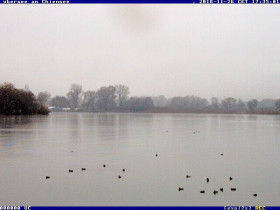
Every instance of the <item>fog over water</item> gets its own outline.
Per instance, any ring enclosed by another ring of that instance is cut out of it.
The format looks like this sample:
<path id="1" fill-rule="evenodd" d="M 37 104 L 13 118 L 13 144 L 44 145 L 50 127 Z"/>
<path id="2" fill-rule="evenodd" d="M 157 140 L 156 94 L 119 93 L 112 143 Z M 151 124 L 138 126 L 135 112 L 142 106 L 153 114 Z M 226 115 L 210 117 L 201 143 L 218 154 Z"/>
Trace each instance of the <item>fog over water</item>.
<path id="1" fill-rule="evenodd" d="M 226 96 L 244 99 L 279 98 L 280 79 L 279 60 L 280 49 L 279 32 L 280 21 L 279 5 L 138 5 L 104 5 L 97 5 L 3 5 L 0 9 L 0 38 L 1 42 L 0 57 L 0 83 L 8 81 L 22 88 L 27 84 L 34 93 L 47 89 L 52 95 L 63 95 L 68 91 L 70 84 L 74 82 L 83 85 L 84 90 L 95 90 L 102 86 L 122 83 L 130 87 L 131 95 L 158 95 L 163 94 L 169 97 L 180 95 L 197 95 L 208 98 L 215 96 L 222 98 Z"/>

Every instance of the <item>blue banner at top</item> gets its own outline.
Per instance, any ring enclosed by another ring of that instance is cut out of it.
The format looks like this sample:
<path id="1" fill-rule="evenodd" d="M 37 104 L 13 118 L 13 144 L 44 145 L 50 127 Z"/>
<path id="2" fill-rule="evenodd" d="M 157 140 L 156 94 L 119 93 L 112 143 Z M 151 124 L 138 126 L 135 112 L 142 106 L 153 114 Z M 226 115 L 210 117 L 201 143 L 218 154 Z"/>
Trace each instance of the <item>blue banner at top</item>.
<path id="1" fill-rule="evenodd" d="M 156 210 L 185 210 L 183 209 L 190 210 L 243 210 L 276 210 L 280 209 L 280 207 L 272 206 L 172 206 L 160 206 L 162 207 L 156 206 L 0 206 L 0 210 L 49 210 L 47 209 L 54 210 L 64 210 L 68 209 L 75 210 L 112 210 L 110 209 L 117 210 L 149 210 L 147 209 Z"/>
<path id="2" fill-rule="evenodd" d="M 279 4 L 280 0 L 0 0 L 1 5 L 2 4 L 49 4 L 47 5 L 54 4 Z"/>
<path id="3" fill-rule="evenodd" d="M 278 206 L 159 206 L 106 206 L 0 206 L 0 210 L 64 210 L 68 209 L 75 210 L 150 210 L 148 209 L 155 210 L 207 210 L 260 210 L 276 210 L 280 209 L 280 207 Z"/>
<path id="4" fill-rule="evenodd" d="M 206 209 L 215 210 L 271 210 L 276 210 L 280 209 L 280 207 L 278 206 L 172 206 L 160 206 L 162 207 L 156 206 L 0 206 L 0 210 L 49 210 L 47 209 L 54 210 L 64 210 L 68 209 L 75 210 L 112 210 L 110 209 L 117 210 L 149 210 L 147 209 L 156 210 L 169 210 L 167 209 L 176 210 L 208 210 Z"/>

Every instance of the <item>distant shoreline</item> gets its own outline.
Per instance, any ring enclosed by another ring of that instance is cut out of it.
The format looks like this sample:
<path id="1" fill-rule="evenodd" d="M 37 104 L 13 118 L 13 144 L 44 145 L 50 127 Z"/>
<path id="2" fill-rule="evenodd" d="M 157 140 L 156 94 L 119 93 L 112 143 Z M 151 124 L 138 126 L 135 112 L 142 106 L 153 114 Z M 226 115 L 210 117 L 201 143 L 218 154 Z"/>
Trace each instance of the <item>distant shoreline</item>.
<path id="1" fill-rule="evenodd" d="M 178 110 L 172 111 L 161 111 L 150 110 L 146 111 L 131 112 L 125 111 L 119 111 L 101 112 L 82 111 L 51 111 L 51 113 L 93 113 L 97 114 L 116 113 L 132 113 L 155 114 L 229 114 L 248 115 L 280 115 L 280 112 L 250 112 L 252 113 L 248 112 L 219 112 L 201 111 L 176 111 Z"/>
<path id="2" fill-rule="evenodd" d="M 245 115 L 243 116 L 250 115 L 280 115 L 280 112 L 270 113 L 246 113 L 228 112 L 178 112 L 180 111 L 168 112 L 145 111 L 139 112 L 112 112 L 114 111 L 106 112 L 99 112 L 81 111 L 52 111 L 49 113 L 85 113 L 102 114 L 113 113 L 118 114 L 116 113 L 125 114 L 204 114 L 223 115 Z M 38 116 L 43 117 L 41 116 L 48 117 L 49 115 L 34 114 L 32 115 L 4 115 L 0 114 L 0 118 L 20 117 L 34 117 Z"/>
<path id="3" fill-rule="evenodd" d="M 95 91 L 94 90 L 82 91 L 82 86 L 78 84 L 72 84 L 66 96 L 56 96 L 51 99 L 51 94 L 46 91 L 39 92 L 37 96 L 27 88 L 23 89 L 19 89 L 10 83 L 4 83 L 0 85 L 0 114 L 5 115 L 48 115 L 50 111 L 57 112 L 85 112 L 104 113 L 108 112 L 131 113 L 189 113 L 228 114 L 244 114 L 267 115 L 280 115 L 280 99 L 264 99 L 260 102 L 255 99 L 244 102 L 240 99 L 229 97 L 220 100 L 215 97 L 211 97 L 211 104 L 207 99 L 192 95 L 182 96 L 176 96 L 171 98 L 167 98 L 162 95 L 153 97 L 149 96 L 143 96 L 139 97 L 135 96 L 129 97 L 129 89 L 126 85 L 104 86 Z"/>

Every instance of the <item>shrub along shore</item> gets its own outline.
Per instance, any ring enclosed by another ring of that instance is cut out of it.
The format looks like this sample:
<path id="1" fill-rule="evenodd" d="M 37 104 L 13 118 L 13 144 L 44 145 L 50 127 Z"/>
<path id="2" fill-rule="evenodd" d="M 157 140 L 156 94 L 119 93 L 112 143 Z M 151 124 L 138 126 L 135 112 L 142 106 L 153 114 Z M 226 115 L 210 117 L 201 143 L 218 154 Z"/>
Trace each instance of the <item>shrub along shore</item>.
<path id="1" fill-rule="evenodd" d="M 17 89 L 13 84 L 9 83 L 3 83 L 5 84 L 0 84 L 0 115 L 31 115 L 36 114 L 47 115 L 49 112 L 48 108 L 44 105 L 39 103 L 39 102 L 34 94 L 30 91 L 29 90 Z"/>

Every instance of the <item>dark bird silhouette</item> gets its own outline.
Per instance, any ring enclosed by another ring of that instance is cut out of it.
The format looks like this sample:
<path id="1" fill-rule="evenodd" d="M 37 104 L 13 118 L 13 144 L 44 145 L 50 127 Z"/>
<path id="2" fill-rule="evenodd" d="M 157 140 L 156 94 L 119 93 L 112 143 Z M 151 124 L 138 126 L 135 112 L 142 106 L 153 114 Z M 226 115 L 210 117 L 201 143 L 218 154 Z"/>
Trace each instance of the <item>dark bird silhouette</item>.
<path id="1" fill-rule="evenodd" d="M 253 196 L 257 197 L 257 194 L 253 194 Z"/>
<path id="2" fill-rule="evenodd" d="M 215 189 L 213 192 L 214 195 L 218 193 L 217 189 L 216 191 Z"/>
<path id="3" fill-rule="evenodd" d="M 73 170 L 69 169 L 69 173 L 73 172 Z"/>
<path id="4" fill-rule="evenodd" d="M 200 193 L 205 193 L 205 190 L 201 190 Z"/>
<path id="5" fill-rule="evenodd" d="M 124 172 L 125 172 L 125 169 L 121 170 Z"/>
<path id="6" fill-rule="evenodd" d="M 46 176 L 46 179 L 49 179 L 50 177 L 51 176 Z"/>
<path id="7" fill-rule="evenodd" d="M 236 191 L 236 188 L 231 188 L 231 191 Z"/>
<path id="8" fill-rule="evenodd" d="M 183 191 L 185 189 L 180 187 L 178 189 L 179 191 Z"/>
<path id="9" fill-rule="evenodd" d="M 83 171 L 84 171 L 87 169 L 85 168 L 80 169 Z"/>
<path id="10" fill-rule="evenodd" d="M 158 155 L 159 154 L 154 155 L 157 157 Z"/>
<path id="11" fill-rule="evenodd" d="M 118 178 L 121 179 L 122 178 L 119 174 Z"/>
<path id="12" fill-rule="evenodd" d="M 233 178 L 231 177 L 229 177 L 230 182 Z"/>
<path id="13" fill-rule="evenodd" d="M 222 156 L 223 156 L 223 154 L 219 154 Z"/>
<path id="14" fill-rule="evenodd" d="M 206 179 L 207 183 L 209 182 L 209 178 Z"/>
<path id="15" fill-rule="evenodd" d="M 223 188 L 220 188 L 220 191 L 223 192 Z"/>
<path id="16" fill-rule="evenodd" d="M 105 168 L 106 166 L 104 163 L 103 167 Z"/>
<path id="17" fill-rule="evenodd" d="M 190 175 L 186 175 L 186 178 L 190 178 L 191 176 Z"/>

